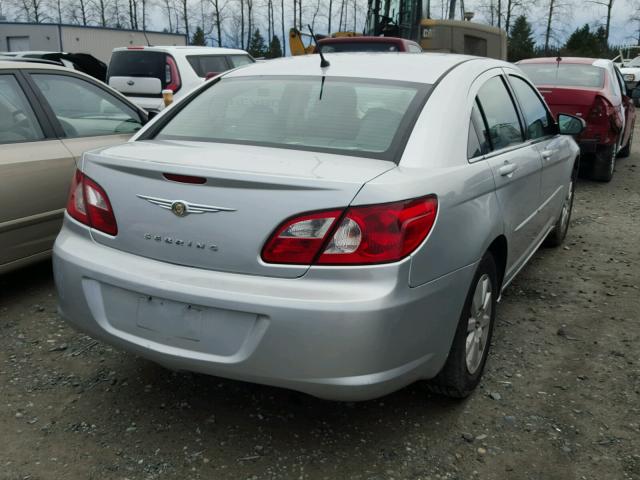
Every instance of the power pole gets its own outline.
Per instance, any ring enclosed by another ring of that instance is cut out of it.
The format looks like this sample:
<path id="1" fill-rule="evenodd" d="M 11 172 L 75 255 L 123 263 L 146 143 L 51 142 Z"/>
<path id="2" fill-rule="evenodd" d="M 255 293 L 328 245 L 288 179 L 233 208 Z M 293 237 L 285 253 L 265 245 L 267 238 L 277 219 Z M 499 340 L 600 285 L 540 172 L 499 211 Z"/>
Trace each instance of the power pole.
<path id="1" fill-rule="evenodd" d="M 450 0 L 449 9 L 449 13 L 448 18 L 451 20 L 455 19 L 455 12 L 456 4 L 456 0 Z"/>

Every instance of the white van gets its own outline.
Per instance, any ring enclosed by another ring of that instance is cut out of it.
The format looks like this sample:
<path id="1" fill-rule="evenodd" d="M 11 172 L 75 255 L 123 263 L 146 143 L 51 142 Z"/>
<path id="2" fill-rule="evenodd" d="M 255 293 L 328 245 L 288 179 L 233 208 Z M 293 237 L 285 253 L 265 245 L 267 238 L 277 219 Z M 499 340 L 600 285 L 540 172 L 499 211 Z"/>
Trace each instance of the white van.
<path id="1" fill-rule="evenodd" d="M 214 74 L 255 62 L 255 61 L 245 50 L 207 47 L 159 46 L 131 46 L 114 49 L 109 65 L 107 75 L 107 84 L 117 90 L 141 107 L 148 111 L 159 111 L 164 107 L 161 90 L 168 89 L 174 91 L 174 100 L 177 100 L 199 85 Z"/>

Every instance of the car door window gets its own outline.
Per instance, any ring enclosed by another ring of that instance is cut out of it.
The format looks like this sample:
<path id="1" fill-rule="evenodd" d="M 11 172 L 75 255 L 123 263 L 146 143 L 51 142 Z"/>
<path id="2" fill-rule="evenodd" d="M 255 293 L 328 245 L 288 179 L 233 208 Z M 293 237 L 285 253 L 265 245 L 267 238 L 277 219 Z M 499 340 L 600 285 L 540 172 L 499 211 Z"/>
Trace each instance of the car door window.
<path id="1" fill-rule="evenodd" d="M 44 139 L 44 135 L 33 111 L 14 75 L 0 75 L 0 144 L 31 141 Z"/>
<path id="2" fill-rule="evenodd" d="M 616 77 L 620 87 L 623 94 L 624 95 L 626 96 L 628 92 L 627 91 L 623 77 L 619 69 L 616 66 L 615 71 Z"/>
<path id="3" fill-rule="evenodd" d="M 492 149 L 497 150 L 515 145 L 523 142 L 524 140 L 516 109 L 509 93 L 503 80 L 500 76 L 496 76 L 487 81 L 480 89 L 477 98 L 482 108 L 488 126 Z"/>
<path id="4" fill-rule="evenodd" d="M 540 98 L 526 81 L 516 76 L 510 75 L 509 80 L 512 86 L 521 108 L 525 119 L 527 136 L 530 139 L 536 139 L 555 134 L 556 128 L 553 118 Z"/>
<path id="5" fill-rule="evenodd" d="M 142 125 L 140 117 L 136 111 L 125 103 L 101 88 L 85 80 L 69 75 L 43 74 L 32 74 L 32 78 L 50 106 L 61 125 L 67 137 L 71 138 L 119 134 L 130 134 L 140 129 Z"/>

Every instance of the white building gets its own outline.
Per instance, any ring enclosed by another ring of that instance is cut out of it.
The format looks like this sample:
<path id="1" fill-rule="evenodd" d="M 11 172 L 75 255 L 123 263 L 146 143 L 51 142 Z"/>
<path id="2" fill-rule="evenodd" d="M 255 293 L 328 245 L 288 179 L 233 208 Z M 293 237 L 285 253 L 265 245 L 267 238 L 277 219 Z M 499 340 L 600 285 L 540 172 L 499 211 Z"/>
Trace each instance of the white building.
<path id="1" fill-rule="evenodd" d="M 63 51 L 71 53 L 88 53 L 108 64 L 113 48 L 134 45 L 183 46 L 187 44 L 186 35 L 161 32 L 141 31 L 100 27 L 42 23 L 38 24 L 26 23 L 0 22 L 0 51 Z"/>

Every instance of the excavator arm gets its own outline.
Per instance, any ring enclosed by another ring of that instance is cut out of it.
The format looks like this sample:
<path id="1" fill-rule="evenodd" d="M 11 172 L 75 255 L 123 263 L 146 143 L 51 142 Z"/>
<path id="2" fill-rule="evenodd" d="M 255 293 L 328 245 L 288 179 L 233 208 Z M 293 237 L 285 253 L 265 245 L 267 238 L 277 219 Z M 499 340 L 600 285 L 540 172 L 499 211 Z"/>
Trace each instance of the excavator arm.
<path id="1" fill-rule="evenodd" d="M 289 32 L 289 44 L 291 55 L 295 56 L 315 53 L 315 45 L 312 43 L 305 47 L 303 40 L 303 36 L 311 38 L 310 34 L 305 34 L 301 32 L 295 28 L 291 28 Z"/>

